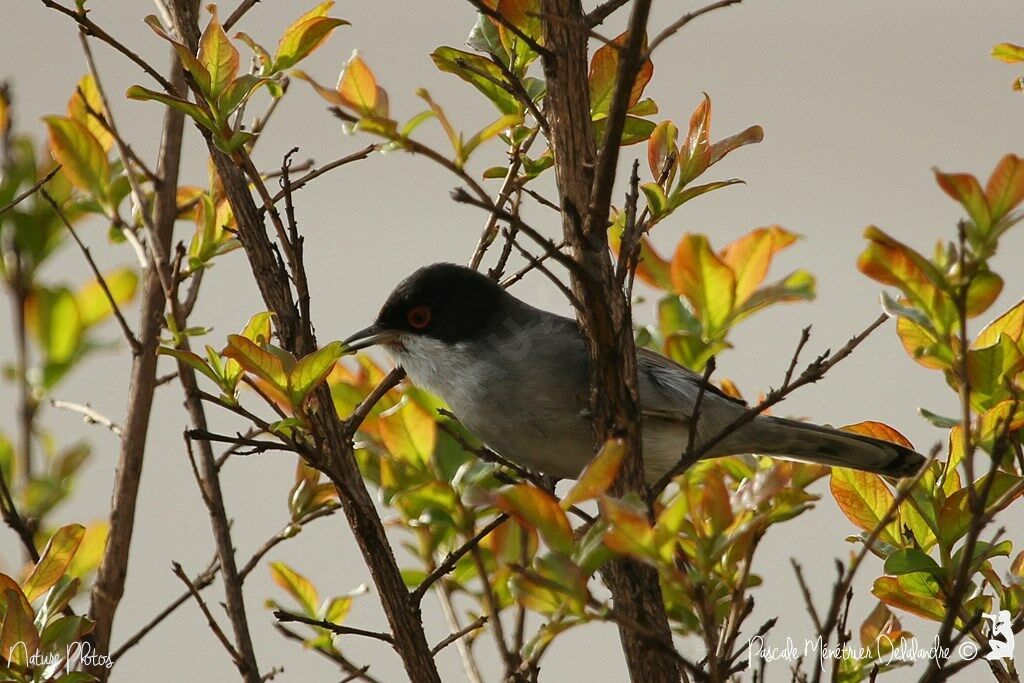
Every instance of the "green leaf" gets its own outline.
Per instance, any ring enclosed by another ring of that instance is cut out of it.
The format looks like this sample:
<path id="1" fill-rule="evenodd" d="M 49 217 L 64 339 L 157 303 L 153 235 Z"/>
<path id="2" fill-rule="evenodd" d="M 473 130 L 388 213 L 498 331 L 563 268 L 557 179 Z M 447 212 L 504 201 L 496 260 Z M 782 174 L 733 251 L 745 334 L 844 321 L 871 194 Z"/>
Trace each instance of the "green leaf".
<path id="1" fill-rule="evenodd" d="M 249 74 L 244 74 L 230 83 L 224 90 L 218 101 L 218 112 L 222 119 L 227 119 L 257 88 L 270 82 L 269 79 Z"/>
<path id="2" fill-rule="evenodd" d="M 341 341 L 334 341 L 299 360 L 291 371 L 289 379 L 291 397 L 295 406 L 300 405 L 312 389 L 321 383 L 333 369 L 336 362 L 343 354 L 344 347 Z"/>
<path id="3" fill-rule="evenodd" d="M 84 329 L 100 322 L 112 314 L 113 310 L 107 297 L 98 281 L 94 280 L 79 290 L 75 295 L 75 299 L 80 315 L 80 323 Z M 129 268 L 121 268 L 104 274 L 104 279 L 116 304 L 120 306 L 128 302 L 133 298 L 137 288 L 138 276 L 136 272 Z"/>
<path id="4" fill-rule="evenodd" d="M 246 370 L 254 374 L 268 382 L 281 392 L 286 394 L 288 386 L 288 377 L 281 359 L 276 355 L 258 346 L 248 339 L 239 335 L 228 335 L 228 346 L 222 351 L 221 355 L 234 359 Z"/>
<path id="5" fill-rule="evenodd" d="M 917 572 L 924 572 L 939 577 L 944 576 L 944 571 L 932 557 L 915 548 L 900 549 L 885 559 L 884 570 L 886 574 L 899 575 Z"/>
<path id="6" fill-rule="evenodd" d="M 872 594 L 890 606 L 905 610 L 929 620 L 940 621 L 944 618 L 946 610 L 944 602 L 936 595 L 921 595 L 922 591 L 907 577 L 912 575 L 904 575 L 897 577 L 881 577 L 876 580 L 871 590 Z"/>
<path id="7" fill-rule="evenodd" d="M 215 382 L 218 386 L 222 386 L 222 380 L 213 369 L 209 366 L 205 360 L 193 352 L 165 347 L 160 347 L 157 354 L 170 356 L 200 372 Z"/>
<path id="8" fill-rule="evenodd" d="M 991 51 L 991 55 L 1001 61 L 1008 63 L 1013 63 L 1024 62 L 1024 47 L 1005 42 L 994 45 Z"/>
<path id="9" fill-rule="evenodd" d="M 271 579 L 287 592 L 301 607 L 305 614 L 311 618 L 317 618 L 319 601 L 316 588 L 307 578 L 294 570 L 285 563 L 280 561 L 270 563 Z"/>
<path id="10" fill-rule="evenodd" d="M 286 29 L 279 43 L 273 62 L 273 71 L 279 71 L 292 67 L 321 46 L 330 36 L 337 27 L 350 24 L 342 19 L 327 17 L 326 12 L 334 5 L 333 0 L 320 4 L 313 10 L 300 18 Z"/>
<path id="11" fill-rule="evenodd" d="M 649 182 L 641 185 L 640 188 L 644 194 L 649 208 L 654 218 L 660 218 L 669 209 L 669 201 L 665 194 L 664 190 L 657 182 Z"/>
<path id="12" fill-rule="evenodd" d="M 56 160 L 62 167 L 62 171 L 75 187 L 89 192 L 102 204 L 107 196 L 111 178 L 111 170 L 108 158 L 101 144 L 85 125 L 73 119 L 59 116 L 48 116 L 43 119 L 48 128 L 51 152 Z"/>
<path id="13" fill-rule="evenodd" d="M 943 543 L 945 548 L 949 549 L 962 537 L 967 533 L 972 516 L 969 501 L 969 488 L 965 487 L 949 495 L 939 512 L 939 536 Z M 1001 471 L 997 471 L 991 474 L 987 474 L 978 479 L 973 485 L 974 491 L 979 497 L 984 488 L 989 477 L 996 476 L 995 481 L 991 485 L 991 489 L 985 502 L 987 508 L 997 501 L 1012 487 L 1020 481 L 1019 477 Z M 1013 501 L 1005 501 L 1006 506 Z"/>
<path id="14" fill-rule="evenodd" d="M 735 301 L 735 280 L 733 272 L 712 250 L 705 236 L 697 234 L 686 234 L 679 243 L 673 258 L 671 268 L 672 281 L 676 290 L 681 293 L 689 300 L 702 324 L 705 336 L 711 340 L 722 332 L 732 312 Z"/>
<path id="15" fill-rule="evenodd" d="M 1013 379 L 1020 371 L 1024 370 L 1024 355 L 1018 345 L 1006 336 L 1000 336 L 998 342 L 987 347 L 979 349 L 971 349 L 967 351 L 967 372 L 970 383 L 972 404 L 981 411 L 992 407 L 1001 401 L 1011 398 L 1011 392 L 1006 382 Z"/>
<path id="16" fill-rule="evenodd" d="M 983 328 L 971 344 L 972 349 L 988 347 L 998 342 L 1000 336 L 1006 336 L 1018 344 L 1024 334 L 1024 300 L 1022 300 Z"/>
<path id="17" fill-rule="evenodd" d="M 22 586 L 26 598 L 30 603 L 47 591 L 63 576 L 71 561 L 85 533 L 85 528 L 78 524 L 71 524 L 63 527 L 53 534 L 40 556 L 40 560 Z"/>
<path id="18" fill-rule="evenodd" d="M 434 64 L 442 71 L 456 75 L 466 82 L 472 85 L 492 102 L 502 114 L 521 114 L 522 106 L 519 101 L 512 93 L 510 87 L 503 87 L 507 82 L 500 68 L 488 59 L 478 55 L 453 48 L 443 46 L 436 49 L 431 55 Z"/>
<path id="19" fill-rule="evenodd" d="M 238 52 L 228 38 L 221 25 L 217 14 L 216 5 L 210 5 L 211 18 L 200 39 L 198 55 L 199 62 L 206 70 L 210 77 L 210 88 L 207 94 L 215 101 L 221 94 L 235 78 L 239 69 L 240 57 Z"/>
<path id="20" fill-rule="evenodd" d="M 211 89 L 211 77 L 206 68 L 187 47 L 170 36 L 164 29 L 159 19 L 154 15 L 147 15 L 143 20 L 156 34 L 169 42 L 175 50 L 185 69 L 193 78 L 203 93 L 209 96 Z"/>
<path id="21" fill-rule="evenodd" d="M 461 157 L 463 161 L 467 160 L 472 152 L 482 143 L 496 136 L 522 122 L 522 116 L 517 113 L 503 116 L 479 131 L 462 144 L 461 149 Z"/>
<path id="22" fill-rule="evenodd" d="M 54 290 L 40 289 L 32 293 L 28 302 L 27 317 L 49 360 L 55 363 L 64 363 L 72 359 L 79 349 L 82 330 L 81 316 L 74 295 L 67 289 L 62 288 Z"/>
<path id="23" fill-rule="evenodd" d="M 738 179 L 730 179 L 723 181 L 718 181 L 701 185 L 688 187 L 680 191 L 673 193 L 670 200 L 670 208 L 674 210 L 683 204 L 692 199 L 705 193 L 724 187 L 737 184 L 745 184 L 745 181 Z"/>
<path id="24" fill-rule="evenodd" d="M 990 207 L 993 223 L 997 223 L 1024 200 L 1024 160 L 1013 154 L 1008 154 L 1003 157 L 990 177 L 985 188 L 985 196 Z"/>
<path id="25" fill-rule="evenodd" d="M 182 112 L 204 127 L 213 132 L 217 132 L 217 126 L 201 107 L 189 101 L 154 91 L 134 84 L 126 92 L 126 98 L 142 101 L 152 100 L 160 102 Z"/>

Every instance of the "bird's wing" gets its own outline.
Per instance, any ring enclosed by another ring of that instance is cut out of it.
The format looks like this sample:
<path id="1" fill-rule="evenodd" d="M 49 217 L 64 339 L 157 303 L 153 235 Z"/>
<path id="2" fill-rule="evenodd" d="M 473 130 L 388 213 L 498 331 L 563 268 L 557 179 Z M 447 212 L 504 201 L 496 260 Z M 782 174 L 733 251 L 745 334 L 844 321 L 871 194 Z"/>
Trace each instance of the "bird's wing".
<path id="1" fill-rule="evenodd" d="M 710 395 L 744 407 L 746 402 L 729 395 L 710 382 L 705 381 L 702 376 L 662 355 L 647 348 L 637 348 L 638 366 L 638 379 L 640 383 L 643 407 L 642 414 L 647 417 L 675 420 L 688 419 L 701 387 L 703 384 L 706 399 Z"/>

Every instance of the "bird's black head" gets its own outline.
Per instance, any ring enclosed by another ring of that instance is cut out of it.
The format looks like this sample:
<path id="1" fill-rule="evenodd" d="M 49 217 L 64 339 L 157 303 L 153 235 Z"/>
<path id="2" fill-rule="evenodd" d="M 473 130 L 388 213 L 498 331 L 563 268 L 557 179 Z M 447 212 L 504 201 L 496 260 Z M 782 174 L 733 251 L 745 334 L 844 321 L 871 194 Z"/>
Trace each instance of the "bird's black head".
<path id="1" fill-rule="evenodd" d="M 449 263 L 439 263 L 421 268 L 400 283 L 391 293 L 379 312 L 375 324 L 351 337 L 348 341 L 350 348 L 360 348 L 377 343 L 395 340 L 400 333 L 428 336 L 450 344 L 470 339 L 486 331 L 504 311 L 505 306 L 513 298 L 493 280 L 469 268 Z"/>

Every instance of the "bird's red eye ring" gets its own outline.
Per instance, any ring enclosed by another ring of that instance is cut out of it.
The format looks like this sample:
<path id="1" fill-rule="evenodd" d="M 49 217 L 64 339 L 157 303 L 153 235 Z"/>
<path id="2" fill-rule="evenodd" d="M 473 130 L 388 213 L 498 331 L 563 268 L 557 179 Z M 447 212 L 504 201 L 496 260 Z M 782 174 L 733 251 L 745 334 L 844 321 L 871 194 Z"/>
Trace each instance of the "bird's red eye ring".
<path id="1" fill-rule="evenodd" d="M 415 329 L 425 329 L 431 320 L 431 309 L 427 306 L 419 306 L 410 310 L 407 317 L 410 326 Z"/>

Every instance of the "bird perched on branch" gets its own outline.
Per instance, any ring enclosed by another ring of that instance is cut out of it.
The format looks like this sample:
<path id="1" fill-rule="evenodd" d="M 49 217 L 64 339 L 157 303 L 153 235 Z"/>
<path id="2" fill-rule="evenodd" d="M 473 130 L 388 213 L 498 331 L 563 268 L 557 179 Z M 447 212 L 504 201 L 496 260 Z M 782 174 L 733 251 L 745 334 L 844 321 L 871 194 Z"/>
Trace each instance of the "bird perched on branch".
<path id="1" fill-rule="evenodd" d="M 441 263 L 423 267 L 401 282 L 388 297 L 373 324 L 345 340 L 352 350 L 382 344 L 416 384 L 439 395 L 463 423 L 497 453 L 514 462 L 558 478 L 575 478 L 595 454 L 586 403 L 589 385 L 588 354 L 576 321 L 528 305 L 482 274 L 462 266 Z M 641 407 L 645 480 L 651 485 L 678 463 L 688 445 L 688 430 L 701 384 L 704 384 L 693 445 L 696 449 L 743 413 L 746 404 L 726 394 L 699 375 L 648 349 L 639 348 L 637 369 Z M 752 453 L 863 470 L 896 477 L 913 475 L 925 461 L 921 455 L 899 444 L 816 425 L 761 414 L 709 448 L 705 457 Z"/>

